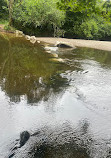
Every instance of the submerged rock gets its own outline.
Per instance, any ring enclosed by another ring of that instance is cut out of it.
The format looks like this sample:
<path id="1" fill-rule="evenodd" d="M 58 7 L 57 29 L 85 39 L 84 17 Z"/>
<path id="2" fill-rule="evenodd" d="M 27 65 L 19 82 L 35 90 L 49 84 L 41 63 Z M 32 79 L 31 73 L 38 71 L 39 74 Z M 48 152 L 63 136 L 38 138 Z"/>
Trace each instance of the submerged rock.
<path id="1" fill-rule="evenodd" d="M 45 51 L 50 54 L 51 54 L 51 51 L 47 51 L 49 50 Z"/>
<path id="2" fill-rule="evenodd" d="M 52 58 L 51 61 L 59 62 L 64 63 L 65 62 L 64 59 L 60 58 Z"/>
<path id="3" fill-rule="evenodd" d="M 53 57 L 58 58 L 58 54 L 54 53 L 52 53 Z"/>
<path id="4" fill-rule="evenodd" d="M 28 140 L 30 137 L 30 133 L 27 131 L 22 131 L 24 132 L 20 133 L 20 146 L 21 148 L 24 144 L 25 146 L 25 144 Z"/>
<path id="5" fill-rule="evenodd" d="M 58 49 L 58 47 L 53 47 L 47 46 L 46 45 L 45 50 L 50 51 L 57 51 Z"/>

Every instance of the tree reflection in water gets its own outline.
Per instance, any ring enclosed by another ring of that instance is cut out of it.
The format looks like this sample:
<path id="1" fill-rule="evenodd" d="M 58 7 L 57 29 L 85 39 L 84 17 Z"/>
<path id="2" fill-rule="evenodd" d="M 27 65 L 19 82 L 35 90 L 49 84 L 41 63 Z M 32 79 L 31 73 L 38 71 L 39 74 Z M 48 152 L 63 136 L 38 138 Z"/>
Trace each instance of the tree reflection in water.
<path id="1" fill-rule="evenodd" d="M 5 35 L 0 37 L 0 81 L 2 90 L 5 91 L 6 95 L 9 97 L 11 102 L 20 102 L 21 98 L 21 96 L 25 96 L 27 100 L 28 103 L 36 103 L 42 100 L 47 100 L 47 99 L 52 92 L 58 92 L 68 85 L 68 80 L 65 78 L 61 77 L 61 73 L 67 71 L 65 70 L 74 71 L 82 71 L 82 65 L 81 67 L 82 60 L 90 59 L 95 60 L 101 64 L 101 66 L 105 66 L 109 67 L 110 65 L 110 53 L 103 51 L 103 53 L 99 50 L 97 50 L 86 48 L 79 48 L 71 52 L 70 50 L 67 54 L 67 50 L 62 52 L 64 53 L 59 52 L 59 57 L 67 59 L 67 63 L 58 63 L 50 62 L 49 58 L 51 58 L 51 55 L 45 52 L 45 50 L 38 44 L 33 45 L 27 41 L 23 38 L 10 38 L 10 36 Z"/>
<path id="2" fill-rule="evenodd" d="M 34 103 L 38 102 L 42 100 L 47 100 L 47 99 L 49 95 L 53 90 L 53 92 L 60 91 L 62 87 L 63 87 L 68 84 L 67 79 L 63 78 L 60 76 L 60 72 L 61 72 L 59 68 L 61 64 L 53 63 L 49 62 L 50 55 L 46 53 L 42 47 L 39 44 L 34 46 L 22 38 L 9 38 L 5 39 L 2 37 L 0 37 L 0 42 L 2 43 L 0 46 L 0 77 L 0 81 L 2 89 L 9 97 L 11 102 L 20 102 L 22 94 L 23 95 L 25 95 L 28 103 Z M 56 75 L 55 73 L 56 70 Z"/>

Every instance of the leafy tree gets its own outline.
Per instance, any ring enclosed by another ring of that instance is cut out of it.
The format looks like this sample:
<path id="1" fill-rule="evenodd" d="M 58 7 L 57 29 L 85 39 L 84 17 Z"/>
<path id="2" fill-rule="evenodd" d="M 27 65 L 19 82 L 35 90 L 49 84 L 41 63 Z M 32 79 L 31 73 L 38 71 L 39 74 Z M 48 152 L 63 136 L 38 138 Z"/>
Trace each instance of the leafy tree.
<path id="1" fill-rule="evenodd" d="M 108 21 L 111 21 L 111 1 L 110 0 L 106 0 L 108 1 L 103 2 L 101 8 L 102 12 L 102 16 Z"/>
<path id="2" fill-rule="evenodd" d="M 66 34 L 65 32 L 65 37 L 77 38 L 94 39 L 109 39 L 111 35 L 111 30 L 110 32 L 111 26 L 111 24 L 109 20 L 108 19 L 110 16 L 110 2 L 103 2 L 99 0 L 61 0 L 61 1 L 57 3 L 58 7 L 60 10 L 64 10 L 66 13 L 66 17 L 64 27 Z M 107 6 L 107 9 L 105 8 L 103 8 Z M 105 11 L 107 10 L 107 12 Z M 104 4 L 106 5 L 103 5 Z"/>
<path id="3" fill-rule="evenodd" d="M 4 0 L 0 0 L 0 19 L 2 19 L 6 20 L 8 16 L 7 2 Z"/>
<path id="4" fill-rule="evenodd" d="M 97 12 L 99 8 L 98 8 L 97 4 L 97 0 L 62 0 L 59 2 L 57 2 L 57 4 L 60 10 L 63 10 L 67 12 L 68 11 L 70 11 L 74 13 L 80 13 L 85 15 L 83 16 L 90 16 L 93 12 Z"/>
<path id="5" fill-rule="evenodd" d="M 15 3 L 14 7 L 13 18 L 13 19 L 16 24 L 18 23 L 22 24 L 22 28 L 25 27 L 32 27 L 32 31 L 38 28 L 44 30 L 42 29 L 48 28 L 50 30 L 54 30 L 54 34 L 55 33 L 57 29 L 61 27 L 64 21 L 64 19 L 65 15 L 63 11 L 60 11 L 60 10 L 56 8 L 56 4 L 57 0 L 29 0 L 24 0 L 20 3 Z M 19 25 L 18 26 L 19 28 Z"/>
<path id="6" fill-rule="evenodd" d="M 11 26 L 12 25 L 12 21 L 13 9 L 14 0 L 9 0 L 8 4 L 9 14 L 9 25 Z"/>

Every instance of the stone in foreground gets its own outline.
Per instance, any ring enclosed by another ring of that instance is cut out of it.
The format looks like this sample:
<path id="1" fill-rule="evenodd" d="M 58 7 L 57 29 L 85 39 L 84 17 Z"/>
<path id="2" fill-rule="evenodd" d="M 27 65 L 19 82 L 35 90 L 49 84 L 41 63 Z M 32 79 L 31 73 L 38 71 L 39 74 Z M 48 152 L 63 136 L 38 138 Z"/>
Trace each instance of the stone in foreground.
<path id="1" fill-rule="evenodd" d="M 24 132 L 20 133 L 20 146 L 21 148 L 24 144 L 25 146 L 25 144 L 28 140 L 30 137 L 30 133 L 27 131 L 22 131 Z"/>

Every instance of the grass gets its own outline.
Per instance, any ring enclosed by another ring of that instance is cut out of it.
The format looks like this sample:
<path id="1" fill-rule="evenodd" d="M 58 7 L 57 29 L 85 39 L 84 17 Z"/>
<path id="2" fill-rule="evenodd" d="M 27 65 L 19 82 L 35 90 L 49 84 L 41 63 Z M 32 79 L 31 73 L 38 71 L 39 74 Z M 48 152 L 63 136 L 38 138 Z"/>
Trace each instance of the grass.
<path id="1" fill-rule="evenodd" d="M 8 25 L 8 20 L 6 20 L 0 19 L 0 24 L 4 25 Z"/>

